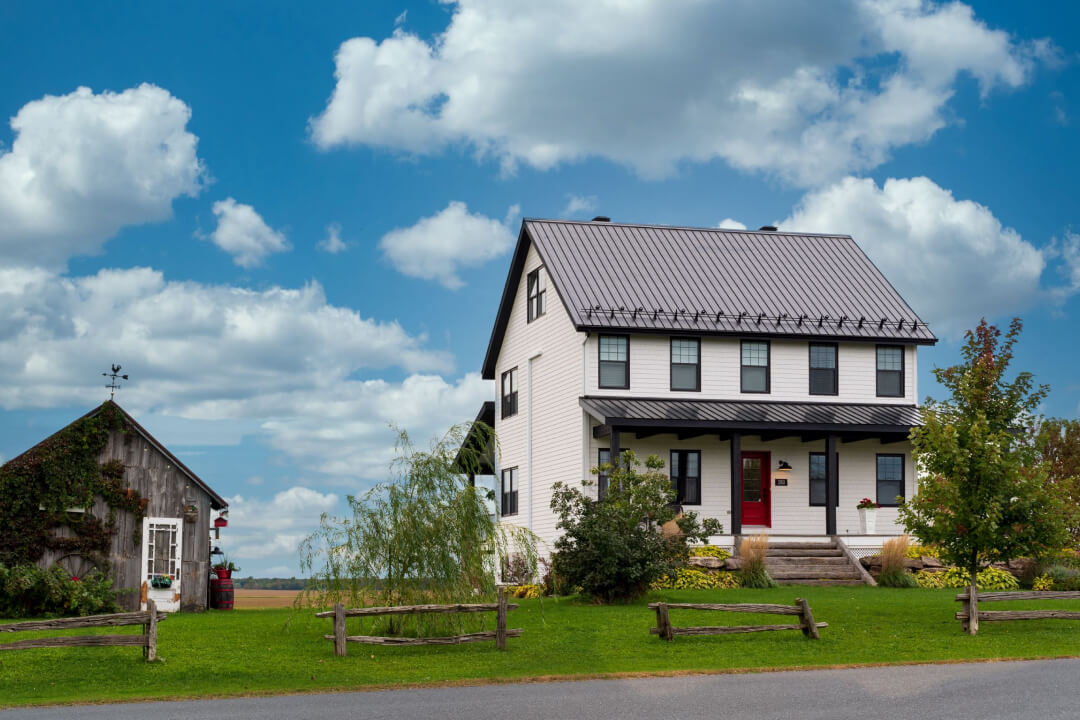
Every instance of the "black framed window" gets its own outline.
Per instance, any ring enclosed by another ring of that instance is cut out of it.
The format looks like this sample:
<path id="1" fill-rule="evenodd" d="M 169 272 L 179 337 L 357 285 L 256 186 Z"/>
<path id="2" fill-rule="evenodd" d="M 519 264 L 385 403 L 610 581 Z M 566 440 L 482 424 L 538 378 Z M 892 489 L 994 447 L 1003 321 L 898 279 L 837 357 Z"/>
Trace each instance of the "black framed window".
<path id="1" fill-rule="evenodd" d="M 741 393 L 768 393 L 770 389 L 770 343 L 766 341 L 741 341 Z"/>
<path id="2" fill-rule="evenodd" d="M 603 498 L 607 493 L 610 481 L 610 472 L 602 472 L 597 474 L 597 481 L 598 499 Z M 607 464 L 612 463 L 611 453 L 609 448 L 602 448 L 598 450 L 598 467 Z M 622 450 L 625 452 L 626 448 Z"/>
<path id="3" fill-rule="evenodd" d="M 501 380 L 502 384 L 501 391 L 501 417 L 504 419 L 515 415 L 518 411 L 518 389 L 517 366 L 503 373 Z"/>
<path id="4" fill-rule="evenodd" d="M 809 343 L 809 394 L 814 395 L 838 395 L 838 348 L 836 344 L 826 343 Z"/>
<path id="5" fill-rule="evenodd" d="M 530 322 L 544 315 L 546 311 L 546 281 L 540 267 L 527 275 L 528 316 L 527 319 Z"/>
<path id="6" fill-rule="evenodd" d="M 682 450 L 672 450 L 670 470 L 672 482 L 676 492 L 675 503 L 685 505 L 701 505 L 700 451 Z"/>
<path id="7" fill-rule="evenodd" d="M 809 457 L 809 505 L 825 507 L 827 494 L 826 454 L 822 452 L 810 452 Z M 839 496 L 834 501 L 835 506 L 839 507 Z"/>
<path id="8" fill-rule="evenodd" d="M 518 511 L 518 467 L 513 467 L 502 470 L 501 485 L 501 514 L 504 516 L 516 515 Z"/>
<path id="9" fill-rule="evenodd" d="M 904 454 L 879 454 L 876 456 L 877 462 L 876 483 L 877 487 L 876 494 L 878 503 L 883 506 L 898 506 L 898 497 L 904 498 Z"/>
<path id="10" fill-rule="evenodd" d="M 625 389 L 629 388 L 629 336 L 623 335 L 599 335 L 599 371 L 598 384 L 600 388 L 610 388 Z"/>
<path id="11" fill-rule="evenodd" d="M 671 338 L 670 345 L 670 389 L 684 391 L 700 391 L 700 338 Z"/>
<path id="12" fill-rule="evenodd" d="M 876 379 L 877 397 L 902 397 L 904 393 L 904 352 L 902 346 L 880 345 L 876 349 Z"/>

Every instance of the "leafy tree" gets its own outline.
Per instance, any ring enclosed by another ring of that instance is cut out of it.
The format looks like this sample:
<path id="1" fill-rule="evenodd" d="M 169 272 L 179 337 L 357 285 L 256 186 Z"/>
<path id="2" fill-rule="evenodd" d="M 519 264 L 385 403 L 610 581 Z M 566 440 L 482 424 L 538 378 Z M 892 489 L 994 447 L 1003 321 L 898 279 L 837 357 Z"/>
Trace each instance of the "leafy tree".
<path id="1" fill-rule="evenodd" d="M 670 480 L 663 471 L 663 461 L 654 455 L 648 457 L 643 471 L 634 453 L 628 450 L 623 452 L 618 465 L 605 464 L 593 469 L 593 474 L 609 474 L 608 491 L 602 499 L 594 500 L 580 489 L 560 482 L 554 485 L 551 507 L 559 517 L 558 527 L 564 532 L 555 543 L 554 571 L 563 584 L 582 588 L 583 593 L 603 602 L 635 598 L 645 593 L 652 582 L 674 571 L 688 556 L 688 540 L 704 541 L 711 535 L 721 532 L 720 524 L 715 518 L 699 522 L 696 513 L 689 512 L 678 515 L 671 504 L 676 496 Z M 680 532 L 662 532 L 661 527 L 673 521 Z M 593 485 L 587 479 L 582 486 Z"/>
<path id="2" fill-rule="evenodd" d="M 917 494 L 900 507 L 900 518 L 906 529 L 924 543 L 940 545 L 943 559 L 969 571 L 973 589 L 980 564 L 984 561 L 1004 561 L 1024 555 L 1039 555 L 1063 545 L 1065 537 L 1060 504 L 1045 486 L 1045 470 L 1037 461 L 1031 437 L 1035 411 L 1048 392 L 1047 386 L 1034 386 L 1032 373 L 1020 372 L 1010 381 L 1005 377 L 1023 324 L 1015 318 L 1002 342 L 1000 330 L 983 320 L 975 330 L 966 332 L 961 364 L 933 371 L 937 379 L 950 393 L 949 399 L 941 401 L 928 399 L 922 408 L 922 426 L 914 429 L 911 435 L 914 456 L 922 472 Z M 969 631 L 978 632 L 974 622 Z"/>
<path id="3" fill-rule="evenodd" d="M 1080 420 L 1048 419 L 1041 423 L 1035 436 L 1034 441 L 1037 458 L 1047 473 L 1046 481 L 1051 492 L 1056 495 L 1064 507 L 1066 528 L 1070 536 L 1072 548 L 1080 548 Z"/>
<path id="4" fill-rule="evenodd" d="M 523 557 L 535 575 L 536 562 L 535 537 L 525 529 L 498 525 L 490 513 L 485 492 L 464 482 L 463 474 L 480 471 L 480 452 L 463 443 L 470 426 L 459 424 L 425 451 L 416 449 L 404 431 L 399 432 L 396 458 L 390 468 L 397 477 L 358 496 L 347 496 L 349 513 L 345 518 L 322 514 L 320 527 L 300 545 L 301 568 L 311 574 L 304 600 L 324 605 L 339 602 L 352 606 L 380 606 L 467 602 L 496 597 L 495 570 L 511 553 Z M 419 620 L 429 630 L 450 616 L 437 615 Z M 390 632 L 402 632 L 404 619 L 394 616 L 388 620 Z M 477 447 L 487 447 L 491 429 L 475 427 L 487 436 Z M 453 616 L 455 622 L 463 622 L 460 616 Z"/>

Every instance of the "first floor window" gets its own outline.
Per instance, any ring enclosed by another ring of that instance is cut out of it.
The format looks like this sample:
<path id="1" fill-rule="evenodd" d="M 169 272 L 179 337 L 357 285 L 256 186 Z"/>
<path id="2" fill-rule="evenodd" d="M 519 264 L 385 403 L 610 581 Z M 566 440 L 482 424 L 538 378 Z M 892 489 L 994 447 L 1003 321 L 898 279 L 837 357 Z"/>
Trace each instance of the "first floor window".
<path id="1" fill-rule="evenodd" d="M 876 381 L 877 397 L 902 397 L 904 393 L 904 384 L 903 375 L 904 367 L 903 348 L 899 346 L 883 346 L 876 347 Z"/>
<path id="2" fill-rule="evenodd" d="M 904 496 L 904 456 L 899 454 L 878 454 L 876 479 L 877 489 L 877 502 L 883 506 L 897 506 Z"/>
<path id="3" fill-rule="evenodd" d="M 809 453 L 809 506 L 826 506 L 827 488 L 826 461 L 826 454 L 819 452 Z M 837 497 L 834 504 L 839 507 L 839 498 Z"/>
<path id="4" fill-rule="evenodd" d="M 501 417 L 505 419 L 514 415 L 518 412 L 518 394 L 517 367 L 502 373 L 501 403 L 502 407 Z"/>
<path id="5" fill-rule="evenodd" d="M 814 395 L 838 395 L 837 345 L 831 344 L 810 343 L 809 348 L 809 394 Z"/>
<path id="6" fill-rule="evenodd" d="M 700 505 L 701 503 L 700 451 L 672 450 L 670 470 L 673 487 L 676 492 L 675 504 Z"/>
<path id="7" fill-rule="evenodd" d="M 501 514 L 504 516 L 516 515 L 518 511 L 518 467 L 503 469 L 502 474 L 501 503 Z"/>
<path id="8" fill-rule="evenodd" d="M 629 337 L 624 335 L 599 335 L 599 371 L 598 384 L 600 388 L 612 388 L 625 389 L 629 388 Z"/>
<path id="9" fill-rule="evenodd" d="M 768 342 L 754 341 L 742 341 L 741 346 L 741 393 L 768 393 L 770 384 L 770 347 Z"/>
<path id="10" fill-rule="evenodd" d="M 610 477 L 610 470 L 598 473 L 597 478 L 597 495 L 598 499 L 603 498 L 607 493 Z M 598 466 L 602 466 L 611 463 L 611 456 L 610 449 L 604 448 L 599 450 L 598 457 Z"/>

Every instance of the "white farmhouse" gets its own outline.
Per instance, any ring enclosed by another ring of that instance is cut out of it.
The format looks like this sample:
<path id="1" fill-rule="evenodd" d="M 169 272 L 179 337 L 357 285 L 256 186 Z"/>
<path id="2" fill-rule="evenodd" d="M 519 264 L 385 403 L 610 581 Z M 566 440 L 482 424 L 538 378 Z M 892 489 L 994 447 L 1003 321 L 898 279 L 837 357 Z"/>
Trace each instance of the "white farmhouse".
<path id="1" fill-rule="evenodd" d="M 523 222 L 484 362 L 482 377 L 496 381 L 497 401 L 480 412 L 493 422 L 499 446 L 494 463 L 500 521 L 528 527 L 549 545 L 557 536 L 556 519 L 549 506 L 554 482 L 578 483 L 622 449 L 663 457 L 682 508 L 721 520 L 726 534 L 716 542 L 731 545 L 734 536 L 763 532 L 775 540 L 843 539 L 850 547 L 880 545 L 880 535 L 897 534 L 896 499 L 914 492 L 914 471 L 907 433 L 918 422 L 916 376 L 918 346 L 937 343 L 935 336 L 849 236 L 781 232 L 769 226 L 756 231 L 621 224 L 600 217 L 591 222 L 527 219 Z M 864 496 L 878 501 L 877 538 L 862 538 L 857 504 Z M 605 491 L 601 477 L 592 492 Z"/>

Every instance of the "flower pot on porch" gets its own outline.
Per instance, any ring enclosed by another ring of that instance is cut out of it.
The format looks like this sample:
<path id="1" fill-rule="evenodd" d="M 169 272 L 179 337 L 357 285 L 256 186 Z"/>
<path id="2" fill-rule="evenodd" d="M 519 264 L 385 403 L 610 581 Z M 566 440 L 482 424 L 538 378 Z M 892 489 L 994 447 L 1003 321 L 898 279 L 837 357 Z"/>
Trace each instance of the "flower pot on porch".
<path id="1" fill-rule="evenodd" d="M 877 508 L 859 508 L 860 527 L 861 533 L 865 535 L 876 534 L 876 526 Z"/>
<path id="2" fill-rule="evenodd" d="M 231 577 L 232 570 L 225 568 L 214 568 L 213 571 L 217 576 L 220 580 L 230 579 Z"/>

